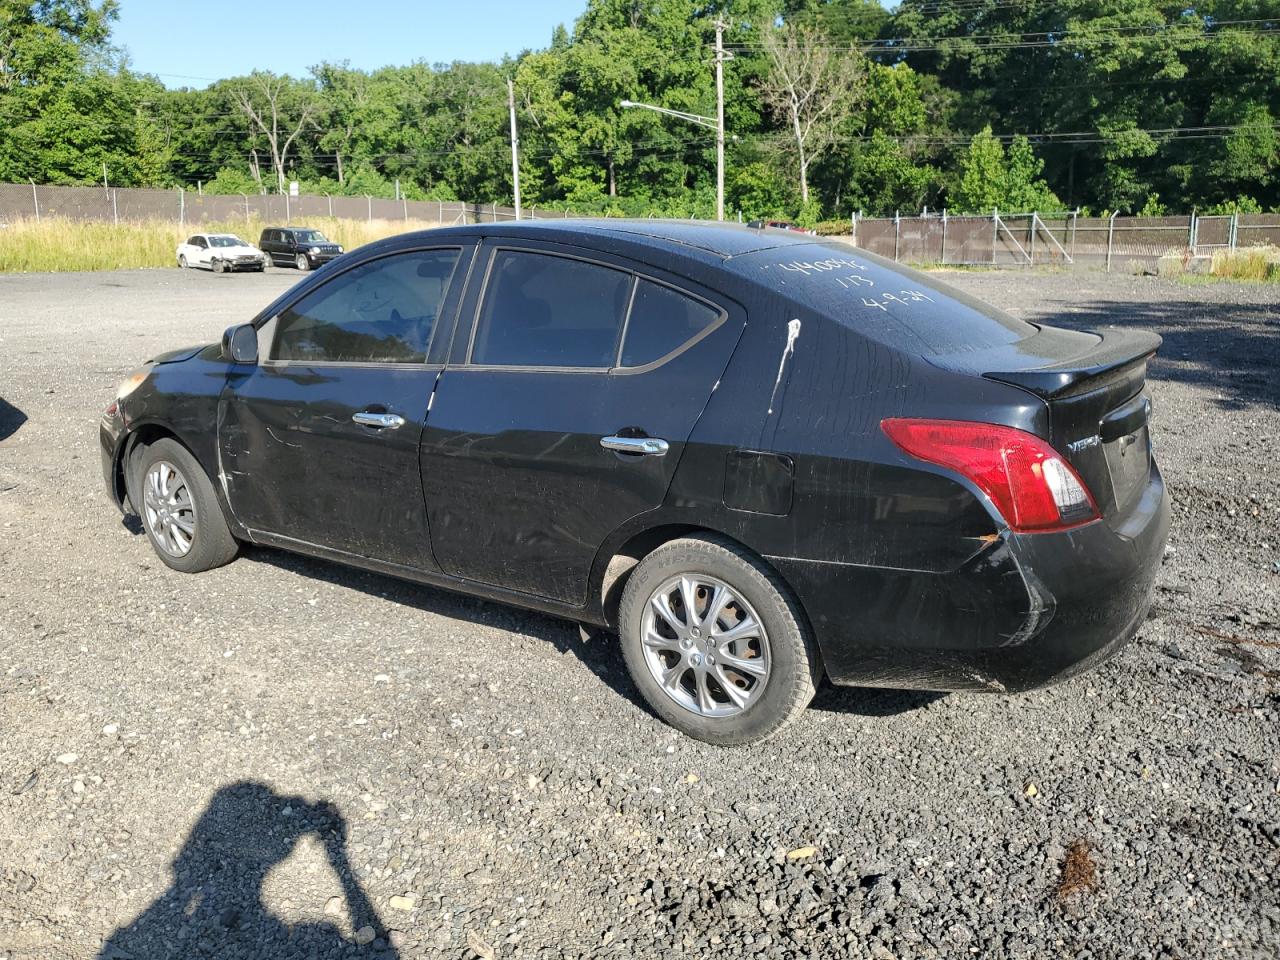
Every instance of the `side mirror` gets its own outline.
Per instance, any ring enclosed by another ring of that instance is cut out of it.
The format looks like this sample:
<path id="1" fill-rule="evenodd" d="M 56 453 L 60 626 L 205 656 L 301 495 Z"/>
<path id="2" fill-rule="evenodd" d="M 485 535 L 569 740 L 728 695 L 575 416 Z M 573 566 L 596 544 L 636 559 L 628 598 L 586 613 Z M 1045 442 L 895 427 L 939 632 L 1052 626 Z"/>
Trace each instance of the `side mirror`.
<path id="1" fill-rule="evenodd" d="M 235 363 L 256 364 L 258 359 L 257 340 L 257 331 L 251 323 L 229 327 L 223 335 L 222 344 L 222 353 L 224 358 Z"/>

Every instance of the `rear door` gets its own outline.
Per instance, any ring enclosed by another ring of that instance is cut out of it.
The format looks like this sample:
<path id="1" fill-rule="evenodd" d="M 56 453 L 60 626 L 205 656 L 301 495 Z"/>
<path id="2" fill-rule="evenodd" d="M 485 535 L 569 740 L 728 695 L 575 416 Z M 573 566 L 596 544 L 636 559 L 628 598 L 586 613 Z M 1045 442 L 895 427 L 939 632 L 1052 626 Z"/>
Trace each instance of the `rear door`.
<path id="1" fill-rule="evenodd" d="M 473 247 L 459 244 L 394 253 L 361 263 L 312 288 L 259 328 L 260 364 L 230 377 L 220 402 L 218 437 L 223 481 L 235 517 L 262 539 L 285 538 L 419 569 L 433 569 L 419 470 L 418 445 L 440 364 L 430 354 L 432 341 L 442 326 L 450 333 L 461 284 L 452 280 L 464 270 Z"/>
<path id="2" fill-rule="evenodd" d="M 463 308 L 451 360 L 438 385 L 422 443 L 422 469 L 435 555 L 445 573 L 574 604 L 583 604 L 591 565 L 603 540 L 630 519 L 661 504 L 689 436 L 735 346 L 745 321 L 741 307 L 713 292 L 573 248 L 547 244 L 508 243 L 482 249 L 473 272 L 480 277 Z"/>

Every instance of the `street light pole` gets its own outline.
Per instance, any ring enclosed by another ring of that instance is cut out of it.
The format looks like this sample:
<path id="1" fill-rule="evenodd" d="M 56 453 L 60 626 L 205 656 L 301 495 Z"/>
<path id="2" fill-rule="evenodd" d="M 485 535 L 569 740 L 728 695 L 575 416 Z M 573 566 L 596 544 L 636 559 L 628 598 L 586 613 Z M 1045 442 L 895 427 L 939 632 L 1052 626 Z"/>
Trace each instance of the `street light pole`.
<path id="1" fill-rule="evenodd" d="M 521 203 L 518 158 L 518 149 L 519 143 L 516 118 L 513 80 L 509 77 L 507 81 L 508 91 L 508 100 L 510 120 L 510 132 L 515 220 L 521 220 Z"/>
<path id="2" fill-rule="evenodd" d="M 723 79 L 723 62 L 733 56 L 723 49 L 723 37 L 724 21 L 716 20 L 715 62 L 717 101 L 717 112 L 715 118 L 628 100 L 620 101 L 620 107 L 645 109 L 711 129 L 716 131 L 717 181 L 716 220 L 724 221 L 725 173 L 725 158 L 724 154 L 725 140 Z"/>
<path id="3" fill-rule="evenodd" d="M 725 161 L 724 157 L 725 145 L 723 66 L 724 59 L 723 38 L 724 21 L 718 18 L 715 24 L 715 70 L 717 101 L 717 145 L 717 203 L 716 218 L 719 222 L 724 220 L 725 174 Z"/>

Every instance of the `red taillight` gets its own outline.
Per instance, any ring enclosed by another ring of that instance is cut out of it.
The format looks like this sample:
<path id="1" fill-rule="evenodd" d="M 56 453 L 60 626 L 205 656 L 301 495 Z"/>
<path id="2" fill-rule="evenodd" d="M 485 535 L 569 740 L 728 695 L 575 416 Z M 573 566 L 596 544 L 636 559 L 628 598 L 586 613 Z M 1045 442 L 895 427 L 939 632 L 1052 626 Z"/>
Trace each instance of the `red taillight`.
<path id="1" fill-rule="evenodd" d="M 118 400 L 113 400 L 106 408 L 104 412 L 106 417 L 111 418 L 115 417 L 118 411 Z"/>
<path id="2" fill-rule="evenodd" d="M 955 470 L 970 480 L 989 497 L 1009 525 L 1015 532 L 1044 532 L 1078 525 L 1099 518 L 1097 507 L 1080 477 L 1047 442 L 1028 432 L 1002 425 L 964 421 L 893 418 L 881 422 L 882 431 L 900 448 L 913 457 Z"/>

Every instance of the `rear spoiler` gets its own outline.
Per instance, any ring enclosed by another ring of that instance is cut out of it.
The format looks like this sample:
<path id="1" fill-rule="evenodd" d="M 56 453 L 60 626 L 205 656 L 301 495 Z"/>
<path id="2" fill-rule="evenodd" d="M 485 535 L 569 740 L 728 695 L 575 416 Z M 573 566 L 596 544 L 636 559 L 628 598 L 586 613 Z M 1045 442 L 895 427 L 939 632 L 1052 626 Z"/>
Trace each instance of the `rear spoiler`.
<path id="1" fill-rule="evenodd" d="M 1082 355 L 1042 367 L 1008 372 L 985 372 L 984 378 L 1020 387 L 1046 400 L 1063 398 L 1100 387 L 1103 383 L 1125 378 L 1144 366 L 1163 343 L 1160 336 L 1150 332 L 1110 328 L 1097 332 L 1102 341 Z"/>

